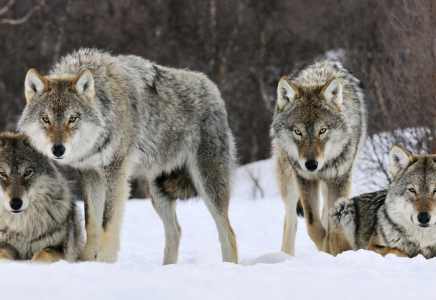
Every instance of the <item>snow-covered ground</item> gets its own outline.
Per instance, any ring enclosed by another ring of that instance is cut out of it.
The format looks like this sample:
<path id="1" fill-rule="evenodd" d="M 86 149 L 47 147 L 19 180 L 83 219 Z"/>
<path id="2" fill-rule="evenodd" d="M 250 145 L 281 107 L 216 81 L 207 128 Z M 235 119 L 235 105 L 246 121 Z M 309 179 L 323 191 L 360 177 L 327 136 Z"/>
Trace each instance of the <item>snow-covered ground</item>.
<path id="1" fill-rule="evenodd" d="M 299 220 L 295 259 L 280 252 L 284 213 L 284 208 L 278 193 L 270 159 L 245 166 L 239 169 L 230 211 L 230 220 L 237 236 L 241 265 L 222 263 L 217 233 L 211 217 L 201 200 L 196 200 L 179 203 L 177 211 L 183 232 L 178 265 L 161 266 L 164 243 L 163 225 L 148 200 L 134 200 L 128 202 L 123 222 L 121 250 L 117 264 L 87 263 L 70 264 L 61 262 L 46 266 L 27 263 L 5 262 L 0 263 L 0 299 L 166 299 L 317 299 L 405 299 L 420 298 L 433 299 L 435 294 L 433 285 L 436 280 L 436 259 L 426 260 L 422 256 L 411 259 L 399 258 L 390 255 L 385 258 L 369 251 L 347 252 L 335 257 L 317 251 L 306 233 L 306 227 L 303 219 Z M 356 174 L 353 189 L 354 195 L 371 190 L 364 178 Z M 257 179 L 261 189 L 255 189 L 251 177 Z"/>

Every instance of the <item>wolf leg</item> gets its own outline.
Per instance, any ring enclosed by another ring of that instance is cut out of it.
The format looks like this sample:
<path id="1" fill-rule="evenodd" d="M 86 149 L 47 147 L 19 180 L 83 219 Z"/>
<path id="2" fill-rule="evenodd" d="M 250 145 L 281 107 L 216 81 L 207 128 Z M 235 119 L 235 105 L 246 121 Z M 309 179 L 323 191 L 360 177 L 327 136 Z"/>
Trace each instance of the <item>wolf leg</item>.
<path id="1" fill-rule="evenodd" d="M 276 166 L 276 174 L 279 186 L 279 190 L 283 201 L 285 205 L 285 213 L 283 235 L 281 250 L 282 251 L 290 255 L 295 256 L 295 241 L 298 222 L 296 208 L 299 197 L 299 193 L 297 184 L 294 172 L 291 169 L 288 164 L 284 162 L 280 163 L 280 161 Z"/>
<path id="2" fill-rule="evenodd" d="M 318 250 L 321 251 L 323 248 L 323 241 L 327 232 L 321 222 L 319 208 L 319 182 L 316 180 L 307 180 L 299 176 L 296 176 L 297 178 L 298 187 L 304 211 L 305 219 L 309 236 L 315 244 Z"/>
<path id="3" fill-rule="evenodd" d="M 130 190 L 127 175 L 127 170 L 128 164 L 126 159 L 122 159 L 118 160 L 114 160 L 110 165 L 105 167 L 105 178 L 106 190 L 102 224 L 102 228 L 100 234 L 100 246 L 96 260 L 99 261 L 112 263 L 116 262 L 120 245 L 120 233 L 125 204 L 125 203 L 128 198 Z"/>
<path id="4" fill-rule="evenodd" d="M 102 224 L 105 195 L 105 187 L 101 175 L 95 170 L 88 169 L 81 171 L 81 178 L 85 199 L 85 226 L 87 238 L 85 247 L 81 256 L 81 260 L 86 261 L 92 261 L 96 259 L 100 246 L 100 233 Z"/>
<path id="5" fill-rule="evenodd" d="M 228 215 L 230 196 L 230 178 L 232 170 L 231 163 L 224 157 L 220 155 L 207 152 L 197 155 L 197 164 L 193 163 L 189 169 L 193 181 L 198 193 L 203 199 L 216 224 L 222 251 L 222 258 L 223 262 L 229 262 L 238 263 L 237 247 L 235 234 L 230 224 Z"/>
<path id="6" fill-rule="evenodd" d="M 17 250 L 13 247 L 10 245 L 5 245 L 0 248 L 0 261 L 1 259 L 14 260 L 19 259 L 19 254 Z"/>
<path id="7" fill-rule="evenodd" d="M 178 222 L 176 211 L 176 200 L 169 197 L 160 187 L 156 179 L 154 180 L 150 180 L 150 190 L 152 201 L 153 206 L 155 210 L 161 219 L 163 223 L 165 232 L 165 245 L 164 252 L 163 265 L 172 264 L 177 263 L 178 257 L 178 252 L 180 243 L 181 235 L 181 228 Z"/>
<path id="8" fill-rule="evenodd" d="M 344 251 L 352 250 L 352 247 L 342 227 L 343 226 L 331 226 L 333 223 L 333 217 L 330 213 L 328 217 L 327 228 L 326 227 L 327 233 L 325 237 L 323 247 L 323 251 L 331 254 L 335 256 L 339 254 Z M 327 188 L 326 211 L 330 212 L 339 198 L 344 198 L 348 199 L 350 194 L 351 186 L 351 172 L 341 177 L 326 181 Z"/>
<path id="9" fill-rule="evenodd" d="M 46 249 L 38 251 L 34 254 L 31 260 L 32 262 L 45 263 L 53 263 L 58 261 L 62 259 L 64 259 L 64 254 L 62 250 L 60 250 L 52 248 L 46 248 Z"/>

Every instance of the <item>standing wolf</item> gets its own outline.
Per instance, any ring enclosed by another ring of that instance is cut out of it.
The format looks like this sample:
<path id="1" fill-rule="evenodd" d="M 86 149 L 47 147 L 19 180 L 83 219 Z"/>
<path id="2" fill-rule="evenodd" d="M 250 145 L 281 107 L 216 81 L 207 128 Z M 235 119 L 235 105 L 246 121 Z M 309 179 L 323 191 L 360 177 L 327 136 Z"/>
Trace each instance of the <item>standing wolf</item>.
<path id="1" fill-rule="evenodd" d="M 62 164 L 70 165 L 80 170 L 85 193 L 85 215 L 87 238 L 83 259 L 110 262 L 115 262 L 120 243 L 119 236 L 124 203 L 129 193 L 128 179 L 137 176 L 145 177 L 149 180 L 153 206 L 164 223 L 165 235 L 164 265 L 177 262 L 181 231 L 176 214 L 176 200 L 190 198 L 199 195 L 203 198 L 216 223 L 221 244 L 223 261 L 237 263 L 237 253 L 235 236 L 228 219 L 228 210 L 232 177 L 235 167 L 234 141 L 229 127 L 224 103 L 216 86 L 202 73 L 173 69 L 157 65 L 137 56 L 115 56 L 92 49 L 82 49 L 63 58 L 50 72 L 48 76 L 42 76 L 32 69 L 28 72 L 25 82 L 26 107 L 19 122 L 19 129 L 29 134 L 34 145 L 41 152 Z"/>
<path id="2" fill-rule="evenodd" d="M 393 180 L 388 190 L 365 194 L 349 199 L 341 198 L 331 210 L 332 218 L 335 226 L 341 227 L 346 234 L 353 250 L 366 249 L 374 251 L 384 256 L 391 253 L 401 257 L 413 257 L 421 254 L 427 258 L 436 257 L 436 155 L 414 155 L 399 145 L 394 145 L 390 153 L 390 164 Z"/>
<path id="3" fill-rule="evenodd" d="M 80 216 L 74 203 L 71 199 L 66 182 L 52 163 L 30 145 L 30 140 L 23 134 L 1 133 L 0 140 L 0 259 L 27 260 L 50 263 L 63 259 L 72 262 L 77 260 L 84 246 Z"/>
<path id="4" fill-rule="evenodd" d="M 350 191 L 352 172 L 357 157 L 366 137 L 367 125 L 367 111 L 360 81 L 353 76 L 338 62 L 324 60 L 304 67 L 290 77 L 283 76 L 278 85 L 275 114 L 271 128 L 272 146 L 280 192 L 286 209 L 282 247 L 282 251 L 295 256 L 295 238 L 297 227 L 296 205 L 299 198 L 303 207 L 309 235 L 319 249 L 335 255 L 351 247 L 340 231 L 329 227 L 328 210 L 338 198 L 348 196 Z M 323 222 L 321 222 L 319 214 L 319 188 L 321 182 L 324 201 Z"/>

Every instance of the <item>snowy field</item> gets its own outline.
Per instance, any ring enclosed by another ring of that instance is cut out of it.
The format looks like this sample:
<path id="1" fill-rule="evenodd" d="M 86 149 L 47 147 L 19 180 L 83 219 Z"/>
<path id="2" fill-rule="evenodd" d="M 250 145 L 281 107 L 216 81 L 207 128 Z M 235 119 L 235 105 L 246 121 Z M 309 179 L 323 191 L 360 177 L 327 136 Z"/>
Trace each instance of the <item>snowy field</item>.
<path id="1" fill-rule="evenodd" d="M 412 259 L 398 258 L 391 255 L 384 258 L 370 251 L 346 252 L 335 258 L 325 253 L 318 252 L 306 233 L 306 227 L 303 219 L 299 220 L 295 259 L 280 252 L 284 213 L 284 209 L 272 171 L 272 163 L 268 160 L 244 166 L 239 169 L 230 211 L 230 220 L 237 236 L 241 265 L 222 263 L 217 233 L 212 219 L 201 200 L 196 200 L 179 203 L 177 211 L 183 232 L 178 265 L 161 266 L 164 243 L 163 225 L 148 200 L 134 200 L 128 202 L 124 218 L 121 249 L 117 264 L 91 263 L 93 262 L 71 264 L 60 262 L 47 266 L 27 263 L 5 262 L 0 263 L 0 299 L 166 299 L 334 299 L 404 299 L 421 298 L 432 299 L 435 295 L 433 284 L 436 280 L 436 259 L 426 260 L 420 256 Z M 373 190 L 363 177 L 356 174 L 353 189 L 353 195 Z M 254 189 L 253 180 L 249 177 L 256 178 L 262 191 Z"/>

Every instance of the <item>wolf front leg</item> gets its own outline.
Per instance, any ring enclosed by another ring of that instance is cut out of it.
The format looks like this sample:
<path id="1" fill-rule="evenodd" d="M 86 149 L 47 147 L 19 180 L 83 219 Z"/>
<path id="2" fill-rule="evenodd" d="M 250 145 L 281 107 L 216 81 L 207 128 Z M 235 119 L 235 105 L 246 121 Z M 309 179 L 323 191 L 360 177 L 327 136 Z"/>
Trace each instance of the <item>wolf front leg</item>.
<path id="1" fill-rule="evenodd" d="M 297 204 L 299 197 L 299 192 L 297 184 L 295 175 L 289 164 L 284 161 L 279 161 L 276 166 L 276 176 L 278 181 L 279 189 L 281 196 L 285 206 L 285 216 L 284 223 L 283 236 L 281 250 L 282 251 L 290 255 L 295 256 L 295 241 L 298 222 L 296 210 Z"/>
<path id="2" fill-rule="evenodd" d="M 306 223 L 309 236 L 315 244 L 318 250 L 322 252 L 323 246 L 323 242 L 326 234 L 326 230 L 322 224 L 320 217 L 319 206 L 319 182 L 316 180 L 308 180 L 296 175 L 301 202 L 303 206 L 305 218 Z"/>
<path id="3" fill-rule="evenodd" d="M 379 237 L 377 233 L 375 233 L 371 239 L 368 245 L 367 250 L 373 251 L 383 256 L 384 257 L 388 254 L 394 254 L 398 257 L 406 257 L 411 258 L 406 253 L 396 248 L 391 248 L 385 245 L 385 243 Z"/>
<path id="4" fill-rule="evenodd" d="M 100 245 L 100 234 L 102 226 L 104 205 L 105 201 L 105 185 L 102 176 L 97 170 L 90 169 L 80 171 L 82 185 L 85 198 L 84 200 L 85 204 L 85 226 L 87 238 L 85 247 L 81 256 L 81 260 L 86 261 L 92 261 L 96 260 Z"/>
<path id="5" fill-rule="evenodd" d="M 326 180 L 325 183 L 327 188 L 325 194 L 324 192 L 324 197 L 326 197 L 324 205 L 326 213 L 327 223 L 326 229 L 327 233 L 324 240 L 323 247 L 323 251 L 324 251 L 335 256 L 339 254 L 344 251 L 353 250 L 341 226 L 331 226 L 333 223 L 333 216 L 328 213 L 335 204 L 338 199 L 342 197 L 348 199 L 350 194 L 351 186 L 351 172 L 350 172 L 340 177 L 334 178 L 330 180 Z"/>
<path id="6" fill-rule="evenodd" d="M 127 170 L 127 159 L 114 160 L 111 164 L 104 168 L 104 179 L 106 190 L 102 224 L 102 229 L 100 233 L 100 248 L 97 257 L 97 261 L 113 263 L 116 262 L 119 249 L 120 249 L 120 233 L 125 204 L 125 203 L 129 196 L 130 188 L 128 181 Z"/>

